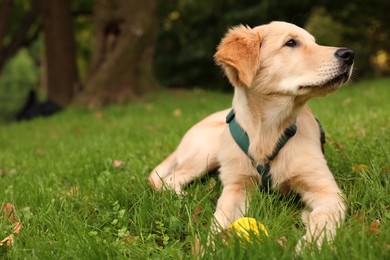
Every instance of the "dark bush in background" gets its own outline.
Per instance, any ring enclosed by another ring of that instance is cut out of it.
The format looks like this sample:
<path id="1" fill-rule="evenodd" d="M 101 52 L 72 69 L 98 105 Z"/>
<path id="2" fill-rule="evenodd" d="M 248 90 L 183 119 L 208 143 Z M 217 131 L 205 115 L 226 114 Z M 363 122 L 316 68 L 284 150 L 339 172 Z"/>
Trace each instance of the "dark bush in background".
<path id="1" fill-rule="evenodd" d="M 200 86 L 215 89 L 224 89 L 228 88 L 227 80 L 221 80 L 222 74 L 213 61 L 213 56 L 216 46 L 228 27 L 240 24 L 254 26 L 276 20 L 291 22 L 307 29 L 315 36 L 320 44 L 339 46 L 347 46 L 355 50 L 356 54 L 355 68 L 358 79 L 370 76 L 382 76 L 390 73 L 389 65 L 390 61 L 389 17 L 384 10 L 390 10 L 390 2 L 377 0 L 369 1 L 337 1 L 333 0 L 327 1 L 304 0 L 300 1 L 282 0 L 260 0 L 237 1 L 228 0 L 196 1 L 174 0 L 170 1 L 159 1 L 158 15 L 160 22 L 160 35 L 156 48 L 154 68 L 157 76 L 163 85 L 178 87 L 187 87 Z"/>

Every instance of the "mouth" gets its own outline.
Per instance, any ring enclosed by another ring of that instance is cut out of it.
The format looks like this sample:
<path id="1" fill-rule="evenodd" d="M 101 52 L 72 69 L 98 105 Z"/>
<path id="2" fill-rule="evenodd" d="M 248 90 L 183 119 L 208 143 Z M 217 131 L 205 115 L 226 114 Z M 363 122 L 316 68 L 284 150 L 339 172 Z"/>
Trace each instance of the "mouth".
<path id="1" fill-rule="evenodd" d="M 315 88 L 319 89 L 332 88 L 336 89 L 344 83 L 348 81 L 350 76 L 350 68 L 345 71 L 334 77 L 326 80 L 325 81 L 314 84 L 306 85 L 299 86 L 299 89 L 308 89 Z"/>

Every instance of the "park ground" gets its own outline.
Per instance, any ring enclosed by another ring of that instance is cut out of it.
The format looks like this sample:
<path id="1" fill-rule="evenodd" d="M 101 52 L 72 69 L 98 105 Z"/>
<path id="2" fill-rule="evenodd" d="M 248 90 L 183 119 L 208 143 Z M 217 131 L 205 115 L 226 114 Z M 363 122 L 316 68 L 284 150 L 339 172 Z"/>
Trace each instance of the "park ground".
<path id="1" fill-rule="evenodd" d="M 0 129 L 0 201 L 4 214 L 0 218 L 0 240 L 6 240 L 0 248 L 0 258 L 22 259 L 98 259 L 102 258 L 159 259 L 180 259 L 192 257 L 192 247 L 197 237 L 204 246 L 208 228 L 221 188 L 217 175 L 211 175 L 196 181 L 187 188 L 187 196 L 181 197 L 167 191 L 160 193 L 151 190 L 146 181 L 149 171 L 176 147 L 181 137 L 190 126 L 210 113 L 230 106 L 232 94 L 193 89 L 165 91 L 147 95 L 142 99 L 125 106 L 114 105 L 103 109 L 91 109 L 72 107 L 50 118 L 40 118 L 30 121 L 2 125 Z M 390 255 L 390 78 L 363 81 L 346 86 L 330 96 L 311 101 L 310 105 L 327 133 L 326 157 L 337 182 L 345 195 L 348 208 L 346 223 L 341 227 L 334 242 L 324 246 L 322 252 L 310 247 L 297 258 L 308 259 L 387 259 Z M 217 243 L 217 251 L 206 250 L 204 258 L 229 259 L 292 259 L 296 242 L 305 233 L 300 217 L 303 207 L 295 198 L 294 194 L 282 197 L 276 193 L 266 194 L 258 190 L 250 204 L 249 216 L 258 219 L 266 226 L 269 236 L 253 243 L 233 241 L 227 244 Z M 9 237 L 14 232 L 13 240 Z"/>

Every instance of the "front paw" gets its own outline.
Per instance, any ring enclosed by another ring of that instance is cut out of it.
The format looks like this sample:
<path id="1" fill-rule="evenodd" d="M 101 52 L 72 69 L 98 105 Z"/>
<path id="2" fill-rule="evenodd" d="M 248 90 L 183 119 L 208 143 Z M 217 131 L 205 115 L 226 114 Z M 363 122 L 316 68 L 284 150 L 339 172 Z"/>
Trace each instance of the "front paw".
<path id="1" fill-rule="evenodd" d="M 158 191 L 162 190 L 163 186 L 163 182 L 159 175 L 156 173 L 151 173 L 147 180 L 149 184 L 149 186 L 153 188 L 154 190 Z"/>
<path id="2" fill-rule="evenodd" d="M 316 209 L 310 212 L 305 210 L 302 215 L 302 219 L 307 229 L 306 233 L 300 240 L 297 245 L 295 249 L 296 253 L 300 253 L 303 248 L 310 245 L 314 245 L 321 250 L 322 244 L 326 241 L 332 241 L 336 235 L 336 230 L 340 223 L 342 218 L 341 219 L 340 213 L 322 209 Z"/>
<path id="3" fill-rule="evenodd" d="M 295 248 L 295 251 L 298 255 L 305 247 L 315 246 L 319 249 L 321 249 L 324 242 L 326 241 L 330 241 L 332 240 L 334 236 L 332 232 L 328 232 L 325 230 L 321 231 L 323 232 L 315 232 L 315 234 L 307 232 L 298 242 Z"/>

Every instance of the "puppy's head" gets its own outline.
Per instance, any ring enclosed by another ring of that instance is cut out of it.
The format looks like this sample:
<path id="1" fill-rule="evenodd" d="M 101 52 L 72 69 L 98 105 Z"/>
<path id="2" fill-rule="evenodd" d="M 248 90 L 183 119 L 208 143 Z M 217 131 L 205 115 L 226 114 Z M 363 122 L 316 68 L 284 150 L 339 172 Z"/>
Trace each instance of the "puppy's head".
<path id="1" fill-rule="evenodd" d="M 222 67 L 233 86 L 253 89 L 262 94 L 302 96 L 321 96 L 335 90 L 350 78 L 354 56 L 353 51 L 343 48 L 321 46 L 315 43 L 314 37 L 304 30 L 292 24 L 281 22 L 274 22 L 269 24 L 251 28 L 244 26 L 238 26 L 230 29 L 220 43 L 214 56 L 216 63 Z"/>

